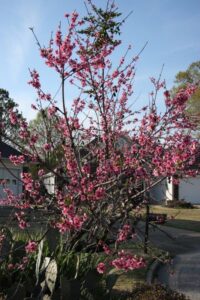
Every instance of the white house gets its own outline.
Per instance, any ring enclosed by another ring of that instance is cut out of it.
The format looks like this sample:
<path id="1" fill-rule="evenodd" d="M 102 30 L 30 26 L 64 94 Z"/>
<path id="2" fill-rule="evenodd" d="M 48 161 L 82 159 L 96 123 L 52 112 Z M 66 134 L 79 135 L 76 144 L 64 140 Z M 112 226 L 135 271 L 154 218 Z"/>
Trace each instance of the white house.
<path id="1" fill-rule="evenodd" d="M 159 202 L 163 202 L 173 200 L 182 200 L 182 199 L 193 204 L 200 204 L 200 176 L 195 176 L 197 177 L 186 177 L 179 180 L 179 184 L 173 184 L 173 182 L 171 178 L 167 178 L 163 180 L 163 181 L 153 188 L 151 189 L 150 193 L 150 197 L 154 200 Z"/>
<path id="2" fill-rule="evenodd" d="M 22 183 L 20 180 L 20 175 L 22 171 L 22 166 L 16 166 L 12 163 L 10 162 L 9 157 L 11 155 L 21 155 L 21 153 L 12 147 L 1 141 L 0 142 L 0 200 L 2 201 L 5 199 L 6 195 L 4 191 L 4 188 L 8 188 L 12 191 L 14 195 L 19 195 L 22 191 Z"/>

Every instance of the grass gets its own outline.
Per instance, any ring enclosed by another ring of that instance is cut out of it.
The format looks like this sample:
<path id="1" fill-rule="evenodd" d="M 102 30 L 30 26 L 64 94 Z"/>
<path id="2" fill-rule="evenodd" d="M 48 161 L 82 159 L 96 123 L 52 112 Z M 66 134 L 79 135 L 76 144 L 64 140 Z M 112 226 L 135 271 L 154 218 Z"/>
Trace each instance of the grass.
<path id="1" fill-rule="evenodd" d="M 146 262 L 146 266 L 145 268 L 137 269 L 126 272 L 117 270 L 113 270 L 112 273 L 116 274 L 120 275 L 119 276 L 114 287 L 114 290 L 118 292 L 123 292 L 132 291 L 139 283 L 143 283 L 146 282 L 147 273 L 149 269 L 150 266 L 154 260 L 155 259 L 159 257 L 159 258 L 164 259 L 166 256 L 166 252 L 156 248 L 153 248 L 149 249 L 149 254 L 144 255 L 143 250 L 143 244 L 139 243 L 135 243 L 132 241 L 133 242 L 128 242 L 123 245 L 123 249 L 125 249 L 138 256 L 143 256 Z"/>
<path id="2" fill-rule="evenodd" d="M 163 213 L 167 214 L 168 219 L 165 225 L 181 229 L 189 230 L 197 232 L 200 232 L 200 208 L 186 209 L 185 207 L 184 209 L 180 208 L 169 208 L 164 206 L 156 205 L 152 205 L 150 208 L 150 212 L 157 213 Z"/>
<path id="3" fill-rule="evenodd" d="M 132 291 L 135 286 L 139 283 L 141 283 L 145 282 L 147 273 L 147 269 L 145 268 L 141 268 L 141 269 L 129 271 L 125 273 L 123 272 L 115 271 L 115 275 L 117 273 L 119 276 L 116 283 L 114 287 L 114 290 L 119 291 L 117 292 L 128 291 Z"/>

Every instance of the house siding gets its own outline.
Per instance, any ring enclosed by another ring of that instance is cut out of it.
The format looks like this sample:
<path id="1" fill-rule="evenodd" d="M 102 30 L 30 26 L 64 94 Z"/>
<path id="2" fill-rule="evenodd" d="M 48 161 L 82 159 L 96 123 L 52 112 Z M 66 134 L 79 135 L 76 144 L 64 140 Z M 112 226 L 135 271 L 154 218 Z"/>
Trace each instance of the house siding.
<path id="1" fill-rule="evenodd" d="M 4 191 L 3 192 L 4 188 L 8 188 L 12 191 L 14 195 L 19 195 L 22 191 L 22 183 L 20 180 L 21 173 L 22 171 L 22 167 L 16 166 L 12 164 L 9 160 L 5 159 L 4 158 L 3 163 L 4 164 L 0 163 L 0 180 L 7 180 L 7 183 L 5 187 L 3 185 L 1 183 L 0 186 L 0 199 L 5 199 L 6 195 Z"/>
<path id="2" fill-rule="evenodd" d="M 179 185 L 179 199 L 183 199 L 194 204 L 200 204 L 200 176 L 196 176 L 198 177 L 181 179 Z"/>
<path id="3" fill-rule="evenodd" d="M 165 201 L 166 197 L 167 183 L 167 179 L 165 179 L 160 183 L 158 184 L 150 190 L 149 194 L 150 194 L 151 201 L 152 201 L 155 202 L 153 201 L 160 202 Z"/>

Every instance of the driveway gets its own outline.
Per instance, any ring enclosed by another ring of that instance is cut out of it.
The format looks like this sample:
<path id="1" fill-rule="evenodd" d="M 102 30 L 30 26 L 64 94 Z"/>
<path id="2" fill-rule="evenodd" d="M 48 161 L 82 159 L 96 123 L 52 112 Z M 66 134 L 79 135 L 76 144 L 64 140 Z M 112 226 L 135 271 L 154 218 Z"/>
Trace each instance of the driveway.
<path id="1" fill-rule="evenodd" d="M 171 268 L 165 266 L 161 267 L 158 271 L 156 280 L 161 283 L 165 284 L 174 290 L 179 291 L 183 293 L 188 296 L 192 300 L 200 300 L 200 252 L 189 252 L 191 253 L 178 255 L 174 258 Z"/>
<path id="2" fill-rule="evenodd" d="M 179 291 L 190 297 L 191 300 L 200 300 L 200 233 L 164 226 L 159 226 L 158 229 L 152 228 L 150 227 L 149 235 L 150 243 L 155 246 L 166 251 L 175 256 L 172 262 L 172 265 L 165 265 L 160 267 L 155 280 L 170 287 L 171 289 Z M 141 237 L 144 230 L 144 226 L 141 222 L 138 227 L 138 232 Z"/>

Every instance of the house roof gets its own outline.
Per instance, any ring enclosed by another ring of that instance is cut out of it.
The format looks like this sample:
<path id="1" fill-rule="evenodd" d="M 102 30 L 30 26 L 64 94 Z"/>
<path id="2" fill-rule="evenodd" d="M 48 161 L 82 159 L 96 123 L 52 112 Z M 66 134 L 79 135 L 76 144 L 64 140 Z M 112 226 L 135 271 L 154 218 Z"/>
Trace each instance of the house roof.
<path id="1" fill-rule="evenodd" d="M 9 158 L 10 155 L 20 155 L 22 154 L 11 146 L 1 141 L 0 142 L 0 153 L 2 158 Z"/>

